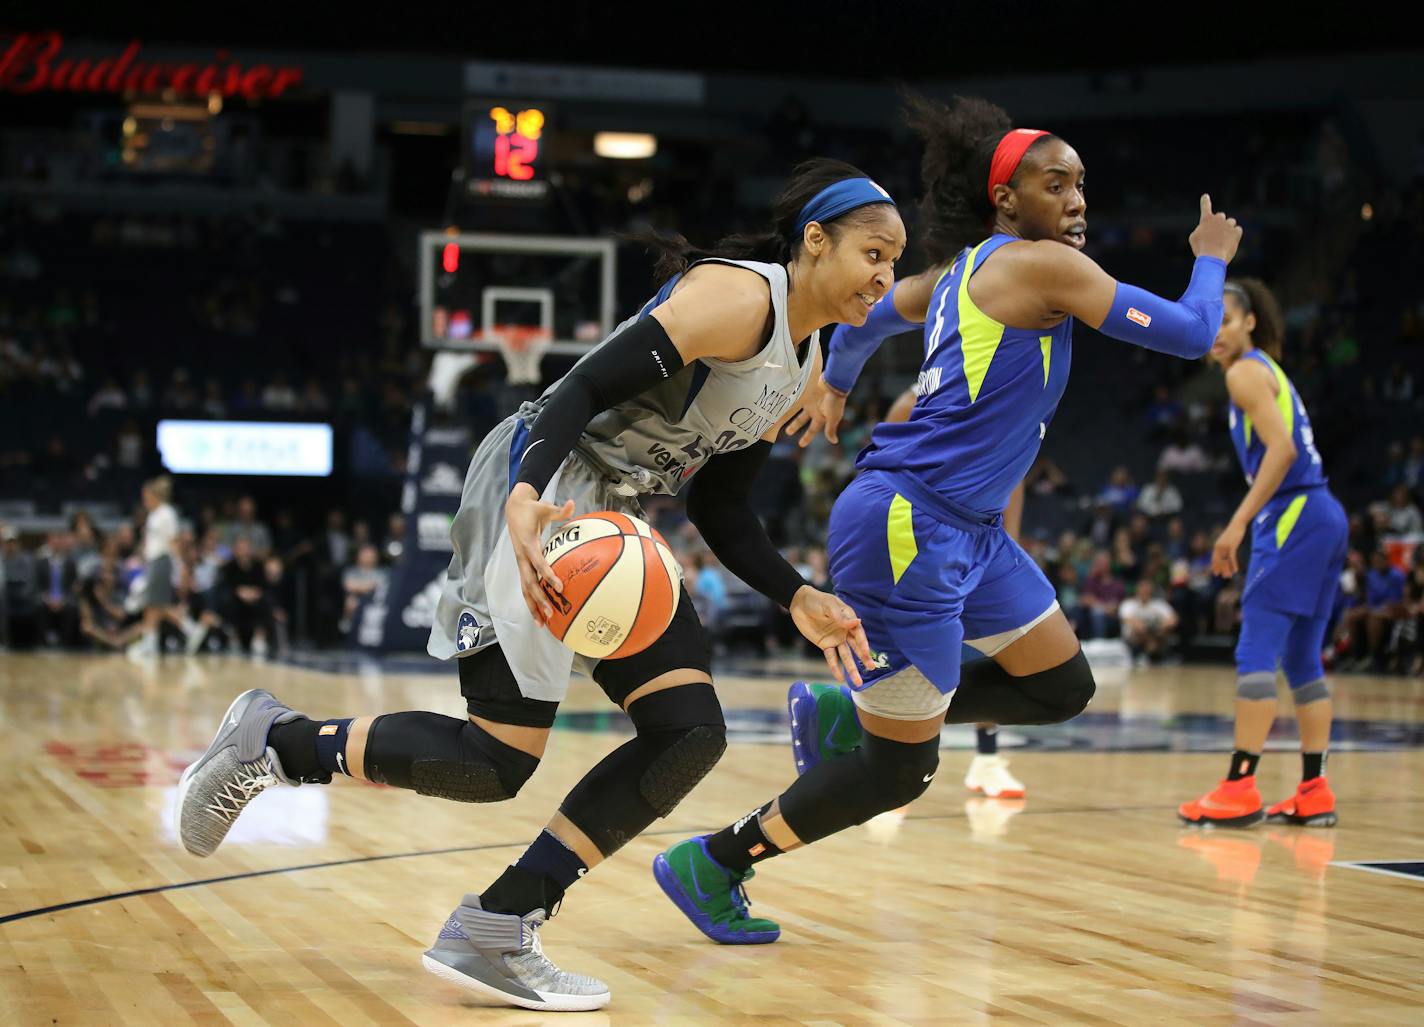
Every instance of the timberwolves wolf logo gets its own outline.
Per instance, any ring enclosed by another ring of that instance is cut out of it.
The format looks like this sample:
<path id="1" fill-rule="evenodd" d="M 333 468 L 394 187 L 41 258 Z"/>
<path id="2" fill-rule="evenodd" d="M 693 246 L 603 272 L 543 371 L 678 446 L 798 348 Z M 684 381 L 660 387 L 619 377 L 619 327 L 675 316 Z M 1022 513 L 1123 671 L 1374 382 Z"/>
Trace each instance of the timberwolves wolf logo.
<path id="1" fill-rule="evenodd" d="M 466 610 L 459 616 L 457 631 L 457 650 L 462 652 L 476 648 L 479 644 L 481 626 L 471 611 Z"/>

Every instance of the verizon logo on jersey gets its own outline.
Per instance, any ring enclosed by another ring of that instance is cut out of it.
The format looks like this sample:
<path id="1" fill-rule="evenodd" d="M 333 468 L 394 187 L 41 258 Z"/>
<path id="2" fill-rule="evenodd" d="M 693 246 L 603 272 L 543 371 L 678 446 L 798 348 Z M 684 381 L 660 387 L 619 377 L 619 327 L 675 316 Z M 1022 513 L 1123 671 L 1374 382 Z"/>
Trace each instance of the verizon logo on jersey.
<path id="1" fill-rule="evenodd" d="M 913 391 L 916 396 L 921 398 L 931 394 L 938 390 L 941 384 L 942 368 L 937 366 L 920 372 Z"/>

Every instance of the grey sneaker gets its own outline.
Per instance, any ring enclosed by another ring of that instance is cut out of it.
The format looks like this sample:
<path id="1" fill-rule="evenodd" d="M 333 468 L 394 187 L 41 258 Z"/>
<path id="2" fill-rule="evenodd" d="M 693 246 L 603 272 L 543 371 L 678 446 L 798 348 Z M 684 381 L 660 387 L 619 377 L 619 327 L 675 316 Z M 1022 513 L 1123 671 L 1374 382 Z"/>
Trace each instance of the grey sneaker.
<path id="1" fill-rule="evenodd" d="M 295 786 L 301 783 L 285 774 L 275 751 L 265 744 L 271 727 L 303 716 L 283 705 L 266 690 L 253 689 L 240 694 L 229 707 L 210 746 L 200 759 L 187 767 L 180 778 L 177 800 L 180 839 L 185 849 L 196 856 L 208 856 L 219 846 L 235 819 L 257 793 L 279 782 Z"/>
<path id="2" fill-rule="evenodd" d="M 560 971 L 543 953 L 538 931 L 548 917 L 542 908 L 523 916 L 483 911 L 478 895 L 467 895 L 445 923 L 433 947 L 421 958 L 425 970 L 461 987 L 508 1004 L 534 1010 L 553 1011 L 581 1011 L 603 1008 L 611 998 L 607 985 L 596 979 Z"/>

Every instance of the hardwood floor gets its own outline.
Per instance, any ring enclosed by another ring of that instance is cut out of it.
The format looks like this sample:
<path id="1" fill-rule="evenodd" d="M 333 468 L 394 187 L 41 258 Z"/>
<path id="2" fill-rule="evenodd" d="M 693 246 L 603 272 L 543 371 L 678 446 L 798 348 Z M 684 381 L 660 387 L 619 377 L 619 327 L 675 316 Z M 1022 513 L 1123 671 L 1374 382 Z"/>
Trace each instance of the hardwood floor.
<path id="1" fill-rule="evenodd" d="M 762 866 L 750 889 L 755 913 L 780 920 L 784 936 L 775 946 L 717 947 L 701 937 L 655 888 L 649 861 L 673 840 L 727 823 L 784 788 L 794 771 L 784 736 L 784 693 L 796 667 L 750 665 L 718 677 L 734 740 L 721 764 L 680 808 L 578 885 L 543 934 L 549 956 L 567 969 L 604 978 L 614 999 L 601 1014 L 544 1014 L 492 1008 L 422 972 L 419 958 L 462 893 L 482 888 L 522 851 L 572 784 L 628 731 L 591 682 L 577 680 L 541 769 L 512 803 L 465 806 L 355 782 L 274 790 L 257 798 L 212 859 L 193 859 L 176 844 L 172 807 L 178 773 L 204 746 L 235 693 L 258 684 L 315 717 L 423 708 L 462 715 L 455 676 L 355 667 L 339 673 L 220 657 L 136 664 L 122 657 L 0 654 L 0 817 L 0 1021 L 7 1024 L 516 1023 L 947 1023 L 1418 1023 L 1424 1003 L 1424 878 L 1364 871 L 1351 861 L 1424 861 L 1424 681 L 1356 676 L 1334 678 L 1339 733 L 1328 765 L 1342 820 L 1334 831 L 1265 827 L 1242 833 L 1179 829 L 1174 806 L 1208 789 L 1224 770 L 1233 684 L 1229 670 L 1179 668 L 1103 673 L 1098 697 L 1080 721 L 1062 727 L 1003 731 L 1003 745 L 1030 794 L 1012 803 L 971 797 L 961 788 L 973 732 L 950 731 L 935 786 L 900 819 L 882 819 Z M 1259 771 L 1267 802 L 1287 795 L 1299 774 L 1284 701 L 1281 737 Z"/>

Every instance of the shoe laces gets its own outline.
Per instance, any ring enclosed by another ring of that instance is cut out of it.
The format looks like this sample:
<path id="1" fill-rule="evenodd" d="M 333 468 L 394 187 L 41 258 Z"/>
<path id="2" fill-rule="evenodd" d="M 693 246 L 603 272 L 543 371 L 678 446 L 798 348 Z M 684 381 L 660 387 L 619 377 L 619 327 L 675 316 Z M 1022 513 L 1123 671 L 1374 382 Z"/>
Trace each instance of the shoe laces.
<path id="1" fill-rule="evenodd" d="M 733 877 L 731 881 L 730 900 L 733 907 L 742 919 L 749 919 L 749 909 L 751 902 L 745 887 L 745 882 L 754 876 L 754 871 L 749 868 L 745 873 L 738 877 Z"/>
<path id="2" fill-rule="evenodd" d="M 523 917 L 523 922 L 528 950 L 539 957 L 544 957 L 539 929 L 546 921 L 549 915 L 541 910 L 535 910 Z"/>
<path id="3" fill-rule="evenodd" d="M 212 815 L 226 823 L 231 824 L 256 794 L 278 782 L 270 758 L 264 758 L 252 763 L 240 763 L 236 772 L 214 796 L 207 809 Z"/>

